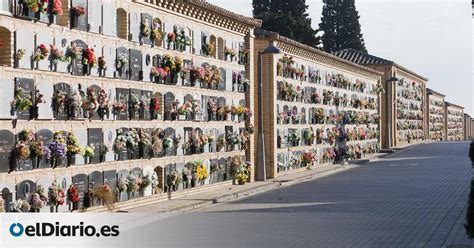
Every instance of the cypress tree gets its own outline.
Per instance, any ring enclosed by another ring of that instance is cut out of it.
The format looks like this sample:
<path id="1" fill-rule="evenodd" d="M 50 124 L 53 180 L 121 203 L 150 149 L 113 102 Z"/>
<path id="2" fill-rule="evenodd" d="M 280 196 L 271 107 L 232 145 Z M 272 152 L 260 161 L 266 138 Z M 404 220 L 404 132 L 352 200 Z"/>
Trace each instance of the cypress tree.
<path id="1" fill-rule="evenodd" d="M 253 12 L 254 17 L 263 21 L 262 28 L 269 31 L 277 32 L 282 35 L 297 41 L 313 47 L 317 47 L 321 43 L 320 38 L 317 34 L 319 30 L 315 30 L 311 25 L 311 19 L 307 13 L 308 5 L 306 5 L 306 0 L 294 0 L 290 1 L 286 0 L 253 0 L 252 4 L 254 9 Z"/>
<path id="2" fill-rule="evenodd" d="M 324 5 L 323 7 L 321 23 L 319 24 L 320 30 L 324 32 L 322 36 L 323 49 L 328 52 L 333 52 L 349 48 L 364 52 L 367 52 L 360 25 L 359 20 L 360 17 L 356 9 L 354 0 L 323 0 Z"/>

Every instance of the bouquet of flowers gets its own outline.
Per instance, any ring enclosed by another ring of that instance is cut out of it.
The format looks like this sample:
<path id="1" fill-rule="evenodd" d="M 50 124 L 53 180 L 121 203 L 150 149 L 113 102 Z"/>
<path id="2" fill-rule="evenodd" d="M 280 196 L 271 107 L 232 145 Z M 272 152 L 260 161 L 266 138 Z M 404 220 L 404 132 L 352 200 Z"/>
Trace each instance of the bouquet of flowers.
<path id="1" fill-rule="evenodd" d="M 30 150 L 29 146 L 26 142 L 20 141 L 16 144 L 14 151 L 14 154 L 17 161 L 25 161 L 29 159 L 30 159 Z"/>
<path id="2" fill-rule="evenodd" d="M 28 201 L 21 199 L 17 199 L 17 202 L 16 200 L 14 209 L 18 211 L 24 212 L 28 212 L 30 209 L 30 203 L 29 205 Z"/>
<path id="3" fill-rule="evenodd" d="M 49 149 L 42 141 L 38 140 L 33 142 L 32 143 L 30 147 L 30 152 L 31 158 L 33 158 L 40 159 L 45 158 L 48 160 L 50 159 L 51 153 Z"/>
<path id="4" fill-rule="evenodd" d="M 64 144 L 58 141 L 55 141 L 49 144 L 49 148 L 51 152 L 51 157 L 55 159 L 60 159 L 65 157 L 67 152 L 66 148 Z"/>
<path id="5" fill-rule="evenodd" d="M 116 61 L 116 66 L 117 70 L 121 70 L 125 68 L 128 64 L 128 61 L 126 57 L 122 55 L 123 56 L 118 57 Z"/>
<path id="6" fill-rule="evenodd" d="M 222 149 L 223 148 L 227 145 L 227 141 L 225 135 L 223 134 L 221 134 L 218 139 L 217 142 L 217 151 L 221 151 Z"/>
<path id="7" fill-rule="evenodd" d="M 128 193 L 132 193 L 136 191 L 137 187 L 137 180 L 136 176 L 130 173 L 126 180 L 127 184 L 127 191 Z"/>
<path id="8" fill-rule="evenodd" d="M 20 141 L 24 142 L 29 143 L 35 140 L 35 133 L 30 129 L 23 129 L 18 133 L 18 137 L 19 141 Z"/>
<path id="9" fill-rule="evenodd" d="M 119 193 L 121 193 L 127 191 L 127 180 L 124 178 L 122 177 L 118 179 L 117 184 L 117 189 Z"/>
<path id="10" fill-rule="evenodd" d="M 86 11 L 84 7 L 77 5 L 71 8 L 71 13 L 75 16 L 79 17 L 84 16 L 86 15 Z"/>
<path id="11" fill-rule="evenodd" d="M 112 204 L 115 200 L 115 196 L 110 186 L 106 183 L 101 185 L 96 185 L 93 190 L 93 194 L 94 196 L 95 197 L 104 203 L 108 205 L 108 204 Z"/>
<path id="12" fill-rule="evenodd" d="M 95 149 L 94 146 L 90 145 L 92 146 L 86 146 L 84 149 L 84 150 L 83 154 L 84 158 L 88 158 L 93 157 L 95 153 L 94 150 Z"/>
<path id="13" fill-rule="evenodd" d="M 147 38 L 150 37 L 151 33 L 151 29 L 149 24 L 147 20 L 142 20 L 140 27 L 140 33 L 142 36 Z"/>
<path id="14" fill-rule="evenodd" d="M 47 58 L 49 54 L 49 51 L 45 44 L 40 44 L 36 49 L 36 50 L 33 56 L 33 60 L 36 62 L 43 60 Z"/>
<path id="15" fill-rule="evenodd" d="M 79 144 L 77 137 L 71 132 L 69 132 L 67 138 L 67 154 L 68 156 L 72 156 L 78 154 L 82 154 L 82 149 Z"/>
<path id="16" fill-rule="evenodd" d="M 103 70 L 107 69 L 107 62 L 105 57 L 104 56 L 100 56 L 98 59 L 98 64 L 99 68 Z"/>
<path id="17" fill-rule="evenodd" d="M 301 156 L 301 160 L 302 164 L 308 168 L 309 169 L 311 169 L 314 164 L 316 160 L 316 159 L 315 155 L 313 151 L 304 151 Z"/>
<path id="18" fill-rule="evenodd" d="M 142 191 L 148 187 L 152 182 L 149 175 L 145 175 L 147 176 L 142 176 L 138 184 L 139 190 Z"/>
<path id="19" fill-rule="evenodd" d="M 198 174 L 197 175 L 197 178 L 199 182 L 201 182 L 205 181 L 208 177 L 209 176 L 208 171 L 206 166 L 203 162 L 202 160 L 198 160 L 194 162 L 194 173 Z"/>
<path id="20" fill-rule="evenodd" d="M 168 74 L 168 72 L 164 69 L 160 67 L 152 67 L 150 70 L 150 74 L 153 76 L 157 77 L 158 76 L 164 78 L 166 78 Z"/>
<path id="21" fill-rule="evenodd" d="M 87 65 L 93 68 L 94 67 L 97 65 L 97 59 L 94 53 L 94 49 L 92 48 L 86 48 L 83 53 L 83 64 L 86 65 Z"/>
<path id="22" fill-rule="evenodd" d="M 56 182 L 53 182 L 49 188 L 48 189 L 48 197 L 50 201 L 49 204 L 52 206 L 56 206 L 63 205 L 65 202 L 65 194 L 63 189 L 58 186 Z"/>
<path id="23" fill-rule="evenodd" d="M 53 15 L 63 15 L 62 4 L 61 0 L 52 0 L 52 2 L 51 6 L 49 10 L 49 13 Z"/>
<path id="24" fill-rule="evenodd" d="M 31 100 L 33 100 L 32 99 L 31 95 L 27 94 L 24 94 L 24 92 L 23 88 L 19 87 L 17 87 L 16 91 L 15 89 L 14 99 L 10 104 L 12 108 L 18 111 L 25 111 L 30 109 L 30 108 L 33 104 Z"/>
<path id="25" fill-rule="evenodd" d="M 131 129 L 125 133 L 126 147 L 127 149 L 132 150 L 138 147 L 140 140 L 139 136 L 136 130 L 135 129 Z"/>
<path id="26" fill-rule="evenodd" d="M 52 63 L 55 64 L 56 64 L 61 61 L 62 62 L 66 61 L 67 58 L 66 57 L 63 51 L 62 51 L 56 46 L 52 44 L 50 44 L 51 58 Z"/>
<path id="27" fill-rule="evenodd" d="M 78 195 L 78 191 L 76 187 L 77 186 L 71 185 L 67 191 L 67 200 L 74 204 L 79 202 L 80 200 L 79 196 Z"/>
<path id="28" fill-rule="evenodd" d="M 71 60 L 79 58 L 81 51 L 79 47 L 74 43 L 73 43 L 70 48 L 69 46 L 66 52 L 66 57 Z"/>
<path id="29" fill-rule="evenodd" d="M 24 56 L 26 54 L 26 50 L 24 49 L 18 49 L 17 53 L 16 54 L 16 58 L 17 60 L 21 60 Z"/>

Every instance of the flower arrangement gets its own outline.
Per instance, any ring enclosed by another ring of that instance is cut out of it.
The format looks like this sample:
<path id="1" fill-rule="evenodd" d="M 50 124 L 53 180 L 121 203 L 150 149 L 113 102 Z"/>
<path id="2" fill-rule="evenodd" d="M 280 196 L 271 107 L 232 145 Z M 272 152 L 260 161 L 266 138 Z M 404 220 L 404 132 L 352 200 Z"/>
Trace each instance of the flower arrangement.
<path id="1" fill-rule="evenodd" d="M 242 160 L 240 156 L 237 155 L 232 158 L 231 166 L 232 174 L 233 178 L 238 181 L 238 183 L 242 185 L 246 183 L 247 182 L 250 175 L 251 170 L 250 165 L 246 165 Z"/>
<path id="2" fill-rule="evenodd" d="M 129 104 L 129 108 L 130 112 L 134 113 L 140 109 L 140 99 L 138 95 L 133 93 L 131 95 L 130 93 Z"/>
<path id="3" fill-rule="evenodd" d="M 174 140 L 171 138 L 166 138 L 164 139 L 163 140 L 163 145 L 164 149 L 167 149 L 173 147 L 174 143 Z"/>
<path id="4" fill-rule="evenodd" d="M 30 208 L 34 210 L 38 210 L 45 206 L 47 202 L 47 197 L 45 202 L 42 200 L 40 195 L 36 192 L 31 195 L 30 204 Z"/>
<path id="5" fill-rule="evenodd" d="M 151 185 L 152 182 L 150 176 L 148 175 L 144 176 L 142 176 L 139 181 L 138 183 L 138 187 L 140 191 L 142 191 L 147 188 L 147 187 Z"/>
<path id="6" fill-rule="evenodd" d="M 64 190 L 58 186 L 55 180 L 49 187 L 48 190 L 49 205 L 53 206 L 57 206 L 62 205 L 65 203 L 65 195 L 66 197 Z"/>
<path id="7" fill-rule="evenodd" d="M 62 51 L 56 46 L 52 44 L 50 44 L 51 57 L 51 61 L 53 64 L 57 64 L 59 62 L 63 62 L 67 60 L 67 59 L 63 51 Z"/>
<path id="8" fill-rule="evenodd" d="M 49 160 L 51 157 L 51 152 L 48 146 L 45 145 L 42 141 L 38 140 L 39 141 L 33 141 L 30 147 L 30 152 L 31 158 L 41 159 L 43 158 L 47 160 Z"/>
<path id="9" fill-rule="evenodd" d="M 127 184 L 127 192 L 130 193 L 134 193 L 136 190 L 138 185 L 137 184 L 137 180 L 136 176 L 130 173 L 126 180 Z"/>
<path id="10" fill-rule="evenodd" d="M 112 191 L 111 186 L 106 183 L 105 183 L 101 185 L 96 185 L 93 190 L 93 196 L 98 199 L 103 203 L 107 205 L 114 203 L 115 199 L 115 195 Z"/>
<path id="11" fill-rule="evenodd" d="M 93 48 L 86 48 L 83 52 L 83 64 L 89 66 L 93 68 L 94 67 L 97 65 L 97 59 L 95 55 L 94 50 Z"/>
<path id="12" fill-rule="evenodd" d="M 125 133 L 126 144 L 126 148 L 130 150 L 135 150 L 133 149 L 138 148 L 140 140 L 136 129 L 131 129 Z"/>
<path id="13" fill-rule="evenodd" d="M 176 56 L 174 57 L 168 54 L 166 55 L 165 55 L 163 60 L 164 62 L 164 67 L 165 71 L 170 72 L 170 71 L 176 74 L 182 71 L 183 67 L 183 61 L 181 57 Z"/>
<path id="14" fill-rule="evenodd" d="M 51 152 L 51 158 L 56 159 L 60 159 L 66 157 L 67 151 L 66 147 L 63 142 L 55 141 L 49 144 L 49 148 Z"/>
<path id="15" fill-rule="evenodd" d="M 199 182 L 203 182 L 208 178 L 209 174 L 206 166 L 202 160 L 198 160 L 194 162 L 194 173 L 198 174 L 197 175 L 197 179 Z"/>
<path id="16" fill-rule="evenodd" d="M 79 17 L 84 16 L 86 15 L 86 11 L 84 7 L 77 5 L 71 8 L 71 12 L 74 16 Z"/>
<path id="17" fill-rule="evenodd" d="M 316 160 L 315 154 L 314 151 L 306 151 L 302 153 L 301 158 L 302 165 L 307 167 L 307 169 L 311 169 L 314 164 Z"/>
<path id="18" fill-rule="evenodd" d="M 166 78 L 168 74 L 168 72 L 164 69 L 160 67 L 152 67 L 150 70 L 150 74 L 155 77 L 159 77 Z"/>
<path id="19" fill-rule="evenodd" d="M 47 58 L 49 54 L 49 51 L 45 44 L 40 44 L 36 49 L 36 50 L 33 56 L 33 60 L 36 62 L 43 60 Z"/>
<path id="20" fill-rule="evenodd" d="M 117 184 L 117 191 L 120 193 L 127 191 L 127 182 L 126 178 L 125 178 L 122 177 L 118 179 Z"/>
<path id="21" fill-rule="evenodd" d="M 186 34 L 186 32 L 184 28 L 176 28 L 174 33 L 176 34 L 175 42 L 177 45 L 184 46 L 190 46 L 191 44 L 191 39 Z"/>
<path id="22" fill-rule="evenodd" d="M 226 147 L 227 143 L 227 142 L 226 138 L 224 134 L 221 134 L 218 139 L 217 142 L 217 151 L 221 151 L 222 149 L 222 148 Z"/>
<path id="23" fill-rule="evenodd" d="M 24 111 L 29 110 L 32 105 L 33 105 L 32 100 L 32 98 L 30 94 L 25 94 L 23 88 L 19 87 L 17 87 L 16 91 L 15 89 L 14 99 L 10 104 L 12 108 L 18 111 Z"/>
<path id="24" fill-rule="evenodd" d="M 98 59 L 98 65 L 99 69 L 103 70 L 107 69 L 107 62 L 105 57 L 104 56 L 100 56 Z"/>
<path id="25" fill-rule="evenodd" d="M 151 36 L 151 32 L 152 32 L 149 24 L 147 20 L 142 20 L 140 27 L 140 32 L 141 36 L 145 37 L 147 38 Z"/>
<path id="26" fill-rule="evenodd" d="M 182 180 L 182 178 L 179 173 L 175 170 L 171 172 L 170 173 L 167 177 L 167 183 L 170 187 L 174 187 L 178 185 Z"/>
<path id="27" fill-rule="evenodd" d="M 15 201 L 15 205 L 14 209 L 18 211 L 25 212 L 31 211 L 30 210 L 30 203 L 29 205 L 28 201 L 21 199 L 17 199 L 16 203 Z"/>
<path id="28" fill-rule="evenodd" d="M 94 146 L 90 145 L 91 146 L 87 146 L 84 148 L 83 155 L 84 158 L 90 158 L 94 156 L 95 154 L 94 150 L 95 148 Z"/>
<path id="29" fill-rule="evenodd" d="M 17 60 L 21 60 L 24 56 L 26 54 L 26 50 L 24 49 L 18 49 L 17 53 L 16 54 L 16 58 Z"/>
<path id="30" fill-rule="evenodd" d="M 67 191 L 67 200 L 74 204 L 79 202 L 80 200 L 80 199 L 78 195 L 78 191 L 76 186 L 75 185 L 71 185 Z"/>
<path id="31" fill-rule="evenodd" d="M 150 101 L 150 108 L 156 113 L 158 113 L 160 109 L 160 102 L 158 98 L 159 97 L 153 97 Z"/>
<path id="32" fill-rule="evenodd" d="M 98 100 L 98 93 L 92 87 L 88 87 L 86 91 L 86 96 L 84 101 L 83 102 L 83 108 L 88 114 L 89 118 L 92 118 L 94 114 L 94 112 L 98 109 L 99 105 Z"/>
<path id="33" fill-rule="evenodd" d="M 232 58 L 233 58 L 237 55 L 237 51 L 235 49 L 229 48 L 228 49 L 226 46 L 225 51 L 224 53 L 226 57 L 229 56 Z"/>
<path id="34" fill-rule="evenodd" d="M 67 136 L 67 155 L 69 156 L 73 156 L 77 154 L 82 154 L 83 152 L 83 150 L 79 144 L 77 137 L 71 132 L 69 132 Z"/>
<path id="35" fill-rule="evenodd" d="M 30 149 L 28 144 L 24 142 L 20 141 L 15 146 L 14 152 L 16 160 L 19 161 L 27 161 L 30 157 Z"/>
<path id="36" fill-rule="evenodd" d="M 52 0 L 52 2 L 51 6 L 49 10 L 49 13 L 53 15 L 63 15 L 62 4 L 61 0 Z"/>
<path id="37" fill-rule="evenodd" d="M 116 66 L 117 70 L 122 70 L 127 66 L 129 62 L 127 58 L 126 57 L 122 55 L 123 56 L 118 57 L 116 61 Z"/>
<path id="38" fill-rule="evenodd" d="M 113 104 L 112 105 L 112 109 L 114 114 L 117 115 L 121 112 L 125 110 L 127 110 L 127 104 L 126 104 L 122 102 L 117 102 Z"/>
<path id="39" fill-rule="evenodd" d="M 78 59 L 81 54 L 81 49 L 74 43 L 70 46 L 72 47 L 68 47 L 66 52 L 66 56 L 69 60 Z"/>
<path id="40" fill-rule="evenodd" d="M 161 29 L 161 25 L 157 22 L 153 22 L 153 27 L 150 34 L 150 38 L 153 42 L 153 40 L 161 41 L 163 37 L 163 34 Z"/>
<path id="41" fill-rule="evenodd" d="M 230 133 L 230 131 L 227 135 L 226 141 L 228 145 L 236 145 L 241 144 L 241 139 L 239 134 L 235 133 Z"/>
<path id="42" fill-rule="evenodd" d="M 98 94 L 97 99 L 98 108 L 104 110 L 104 111 L 106 114 L 109 110 L 110 101 L 109 100 L 108 93 L 103 89 L 101 89 Z"/>

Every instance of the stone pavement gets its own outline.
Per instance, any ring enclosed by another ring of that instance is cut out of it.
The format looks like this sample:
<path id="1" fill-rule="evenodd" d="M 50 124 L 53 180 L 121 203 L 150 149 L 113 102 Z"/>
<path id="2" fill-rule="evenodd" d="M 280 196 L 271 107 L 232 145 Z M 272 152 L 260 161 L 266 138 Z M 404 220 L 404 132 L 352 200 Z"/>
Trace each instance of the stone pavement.
<path id="1" fill-rule="evenodd" d="M 195 247 L 474 247 L 474 243 L 467 238 L 463 226 L 472 171 L 467 154 L 469 142 L 445 142 L 419 145 L 402 151 L 382 160 L 374 161 L 354 169 L 344 171 L 334 175 L 293 185 L 284 185 L 279 188 L 238 200 L 217 204 L 189 213 L 182 214 L 155 222 L 160 226 L 179 226 L 179 232 L 160 236 L 160 244 L 166 247 L 182 247 L 191 245 Z M 153 228 L 139 228 L 146 235 L 153 235 Z M 187 238 L 182 238 L 185 233 Z"/>

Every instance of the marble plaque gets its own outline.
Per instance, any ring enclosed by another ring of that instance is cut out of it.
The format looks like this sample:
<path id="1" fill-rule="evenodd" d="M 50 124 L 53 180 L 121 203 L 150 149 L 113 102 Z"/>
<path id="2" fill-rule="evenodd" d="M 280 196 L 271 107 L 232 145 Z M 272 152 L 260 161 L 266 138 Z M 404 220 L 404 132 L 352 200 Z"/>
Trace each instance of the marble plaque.
<path id="1" fill-rule="evenodd" d="M 130 68 L 129 67 L 130 72 L 130 80 L 137 81 L 141 81 L 143 77 L 142 62 L 142 54 L 140 50 L 130 49 L 129 56 L 130 54 L 130 64 L 129 62 Z"/>
<path id="2" fill-rule="evenodd" d="M 71 62 L 71 67 L 72 75 L 79 76 L 83 76 L 84 74 L 83 55 L 83 50 L 87 48 L 87 44 L 84 41 L 80 40 L 75 40 L 71 43 L 73 44 L 77 45 L 76 46 L 80 51 L 78 57 Z"/>
<path id="3" fill-rule="evenodd" d="M 7 130 L 0 130 L 0 173 L 5 173 L 10 171 L 12 161 L 10 160 L 11 158 L 12 152 L 15 145 L 15 136 L 11 131 Z"/>
<path id="4" fill-rule="evenodd" d="M 129 77 L 129 63 L 130 65 L 129 51 L 127 48 L 123 47 L 118 47 L 116 53 L 116 61 L 115 63 L 116 67 L 115 78 L 128 79 Z"/>
<path id="5" fill-rule="evenodd" d="M 0 105 L 5 107 L 1 108 L 0 109 L 0 119 L 7 119 L 11 118 L 11 109 L 10 104 L 14 99 L 14 92 L 15 84 L 13 84 L 9 78 L 1 78 L 0 76 Z"/>
<path id="6" fill-rule="evenodd" d="M 118 113 L 115 113 L 117 117 L 118 120 L 128 120 L 128 109 L 129 97 L 130 93 L 129 89 L 117 88 L 116 91 L 116 101 L 125 104 L 127 107 L 127 109 L 123 110 Z"/>
<path id="7" fill-rule="evenodd" d="M 50 49 L 50 44 L 53 44 L 53 36 L 51 33 L 45 32 L 38 32 L 36 35 L 36 48 L 41 45 L 44 45 L 49 51 Z M 44 59 L 37 62 L 36 67 L 37 69 L 41 70 L 48 71 L 52 69 L 51 62 L 51 55 L 49 52 L 49 56 Z"/>
<path id="8" fill-rule="evenodd" d="M 96 163 L 100 163 L 100 153 L 101 147 L 103 143 L 103 136 L 102 129 L 100 128 L 89 128 L 88 131 L 88 145 L 94 147 L 94 156 L 91 157 L 91 163 L 95 164 Z"/>
<path id="9" fill-rule="evenodd" d="M 143 25 L 143 23 L 146 23 L 150 30 L 152 29 L 152 24 L 153 18 L 150 14 L 146 13 L 142 13 L 141 16 L 141 24 L 139 25 Z M 140 42 L 145 43 L 143 44 L 151 45 L 152 43 L 149 36 L 147 37 L 146 37 L 141 34 L 140 35 Z"/>
<path id="10" fill-rule="evenodd" d="M 71 14 L 71 28 L 83 31 L 88 31 L 88 15 L 86 12 L 86 15 L 80 16 L 75 16 Z M 87 0 L 72 0 L 71 5 L 73 7 L 74 7 L 78 6 L 83 7 L 88 13 Z"/>
<path id="11" fill-rule="evenodd" d="M 135 42 L 139 42 L 140 29 L 141 17 L 140 13 L 134 12 L 130 12 L 129 17 L 129 40 Z"/>
<path id="12" fill-rule="evenodd" d="M 109 36 L 113 36 L 115 37 L 117 33 L 116 32 L 117 23 L 116 8 L 112 0 L 103 0 L 102 13 L 102 33 L 105 35 Z M 113 63 L 108 64 L 112 66 Z"/>
<path id="13" fill-rule="evenodd" d="M 120 170 L 117 174 L 117 181 L 121 180 L 126 180 L 129 175 L 130 172 L 127 170 Z M 128 200 L 128 195 L 126 191 L 122 192 L 121 192 L 118 200 L 120 201 L 124 201 Z"/>
<path id="14" fill-rule="evenodd" d="M 51 104 L 53 111 L 53 115 L 55 119 L 60 120 L 67 120 L 68 118 L 68 110 L 73 109 L 67 104 L 67 100 L 64 104 L 58 104 L 54 102 L 52 98 L 51 99 Z M 68 84 L 64 83 L 60 83 L 53 86 L 53 97 L 57 97 L 55 96 L 61 94 L 66 94 L 66 100 L 68 95 L 70 95 L 71 91 L 71 87 Z"/>
<path id="15" fill-rule="evenodd" d="M 107 67 L 105 70 L 105 73 L 102 74 L 105 75 L 105 77 L 112 78 L 114 77 L 115 68 L 116 55 L 116 51 L 115 47 L 113 47 L 106 45 L 107 46 L 103 46 L 102 51 L 103 56 L 104 56 L 106 61 Z"/>
<path id="16" fill-rule="evenodd" d="M 52 131 L 48 129 L 42 129 L 36 132 L 36 137 L 37 139 L 42 141 L 45 145 L 47 145 L 52 141 L 53 135 L 53 131 Z M 40 168 L 50 168 L 51 166 L 50 161 L 47 160 L 43 158 L 44 159 L 41 159 L 37 165 Z"/>
<path id="17" fill-rule="evenodd" d="M 72 183 L 77 189 L 78 195 L 80 199 L 78 206 L 79 204 L 79 209 L 83 207 L 83 203 L 84 195 L 87 191 L 89 189 L 88 180 L 88 176 L 85 174 L 79 174 L 72 177 Z"/>
<path id="18" fill-rule="evenodd" d="M 31 194 L 35 193 L 36 191 L 36 183 L 30 180 L 26 180 L 17 184 L 16 193 L 16 199 L 21 199 L 29 201 Z"/>
<path id="19" fill-rule="evenodd" d="M 106 170 L 108 171 L 103 171 L 103 180 L 104 184 L 108 184 L 111 188 L 114 193 L 116 191 L 117 179 L 117 171 L 115 170 Z"/>
<path id="20" fill-rule="evenodd" d="M 32 102 L 34 101 L 33 97 L 35 90 L 34 85 L 34 81 L 33 79 L 25 78 L 15 78 L 15 89 L 22 88 L 24 96 L 29 96 Z M 17 111 L 17 118 L 21 120 L 29 120 L 30 118 L 30 109 L 22 111 Z"/>
<path id="21" fill-rule="evenodd" d="M 33 39 L 34 41 L 34 35 L 32 31 L 30 29 L 26 28 L 20 28 L 15 31 L 15 54 L 18 54 L 19 51 L 22 50 L 24 54 L 22 58 L 20 59 L 19 59 L 15 57 L 16 61 L 15 65 L 19 68 L 26 69 L 32 69 L 33 67 L 33 62 L 32 57 L 35 50 L 34 44 Z"/>
<path id="22" fill-rule="evenodd" d="M 171 120 L 171 116 L 170 111 L 173 109 L 172 104 L 175 101 L 175 97 L 173 93 L 169 92 L 164 95 L 164 106 L 165 120 Z"/>
<path id="23" fill-rule="evenodd" d="M 89 32 L 96 33 L 100 33 L 102 30 L 102 6 L 101 1 L 89 1 L 88 4 L 87 19 L 88 17 L 88 28 Z M 109 9 L 108 13 L 109 12 L 115 12 L 114 9 Z"/>

